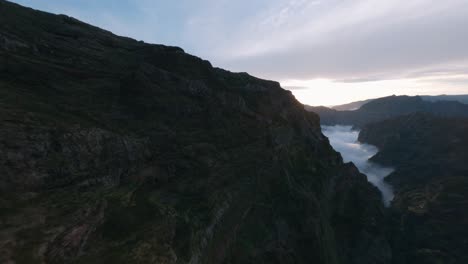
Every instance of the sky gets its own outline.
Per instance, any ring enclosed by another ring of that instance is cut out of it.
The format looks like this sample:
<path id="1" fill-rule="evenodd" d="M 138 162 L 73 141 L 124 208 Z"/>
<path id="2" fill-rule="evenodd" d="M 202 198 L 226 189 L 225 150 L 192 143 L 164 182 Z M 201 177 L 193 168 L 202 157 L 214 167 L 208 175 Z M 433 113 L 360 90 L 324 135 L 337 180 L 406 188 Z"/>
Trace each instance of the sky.
<path id="1" fill-rule="evenodd" d="M 364 99 L 403 94 L 411 95 L 468 94 L 468 0 L 284 0 L 117 0 L 14 0 L 13 2 L 49 12 L 68 15 L 118 34 L 151 43 L 179 46 L 187 52 L 211 61 L 213 65 L 237 72 L 247 72 L 258 77 L 279 81 L 285 89 L 291 90 L 298 100 L 308 105 L 336 105 Z"/>

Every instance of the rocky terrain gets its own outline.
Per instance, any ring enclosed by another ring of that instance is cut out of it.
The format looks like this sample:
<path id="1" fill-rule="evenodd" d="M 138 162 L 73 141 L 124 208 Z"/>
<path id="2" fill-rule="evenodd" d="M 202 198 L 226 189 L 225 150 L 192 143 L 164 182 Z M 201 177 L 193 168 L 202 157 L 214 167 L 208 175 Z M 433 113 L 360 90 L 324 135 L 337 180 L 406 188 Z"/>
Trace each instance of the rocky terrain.
<path id="1" fill-rule="evenodd" d="M 466 253 L 468 248 L 468 233 L 466 229 L 468 222 L 468 167 L 467 163 L 468 157 L 468 119 L 438 117 L 427 114 L 418 113 L 399 117 L 376 123 L 369 124 L 363 128 L 359 136 L 360 141 L 376 145 L 380 151 L 371 160 L 381 164 L 394 167 L 395 171 L 386 178 L 392 185 L 396 191 L 396 195 L 392 205 L 392 216 L 388 221 L 392 229 L 394 254 L 393 263 L 468 263 L 468 257 Z"/>
<path id="2" fill-rule="evenodd" d="M 367 124 L 380 121 L 399 116 L 418 112 L 431 114 L 442 117 L 468 117 L 468 105 L 457 101 L 445 101 L 432 99 L 433 101 L 426 100 L 419 96 L 390 96 L 372 100 L 362 105 L 356 110 L 347 110 L 341 111 L 336 109 L 325 107 L 306 107 L 307 110 L 315 112 L 320 115 L 322 125 L 351 125 L 357 128 L 361 128 Z"/>
<path id="3" fill-rule="evenodd" d="M 149 44 L 118 36 L 64 15 L 54 15 L 29 9 L 0 0 L 0 263 L 361 263 L 390 263 L 392 254 L 384 229 L 384 212 L 378 192 L 352 164 L 345 164 L 321 133 L 318 115 L 309 112 L 276 82 L 261 80 L 244 73 L 233 73 L 213 67 L 209 62 L 185 53 L 181 48 Z"/>

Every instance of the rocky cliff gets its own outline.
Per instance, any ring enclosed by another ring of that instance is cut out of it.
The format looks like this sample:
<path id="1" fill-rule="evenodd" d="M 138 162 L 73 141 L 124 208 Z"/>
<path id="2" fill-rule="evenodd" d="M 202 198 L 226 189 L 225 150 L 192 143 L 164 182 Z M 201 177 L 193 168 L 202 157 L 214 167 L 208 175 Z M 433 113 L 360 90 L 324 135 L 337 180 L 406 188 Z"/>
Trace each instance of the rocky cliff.
<path id="1" fill-rule="evenodd" d="M 345 164 L 321 133 L 318 116 L 303 110 L 303 106 L 276 82 L 261 80 L 244 73 L 233 73 L 213 67 L 209 62 L 187 54 L 180 48 L 149 44 L 118 36 L 63 15 L 54 15 L 29 9 L 0 0 L 0 217 L 0 262 L 5 263 L 390 263 L 391 253 L 382 227 L 384 215 L 378 192 L 352 164 Z"/>
<path id="2" fill-rule="evenodd" d="M 467 253 L 468 245 L 466 238 L 468 234 L 466 228 L 468 221 L 467 205 L 468 201 L 468 154 L 467 150 L 468 146 L 468 119 L 444 118 L 419 113 L 399 117 L 381 122 L 370 124 L 364 127 L 359 136 L 360 141 L 378 146 L 380 152 L 371 159 L 381 164 L 394 167 L 395 171 L 386 178 L 395 188 L 396 193 L 392 206 L 392 216 L 389 220 L 393 235 L 394 263 L 468 263 L 468 257 Z"/>

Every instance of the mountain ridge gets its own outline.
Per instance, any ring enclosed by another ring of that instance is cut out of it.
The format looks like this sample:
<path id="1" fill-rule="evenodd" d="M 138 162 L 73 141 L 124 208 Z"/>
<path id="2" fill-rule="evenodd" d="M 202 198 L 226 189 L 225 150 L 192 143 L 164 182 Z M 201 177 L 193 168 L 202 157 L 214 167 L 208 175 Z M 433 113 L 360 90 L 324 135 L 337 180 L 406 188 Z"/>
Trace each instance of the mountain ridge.
<path id="1" fill-rule="evenodd" d="M 415 95 L 420 97 L 425 101 L 435 102 L 440 101 L 452 101 L 459 102 L 464 104 L 468 104 L 468 95 L 463 94 L 455 95 L 448 95 L 442 94 L 444 95 Z M 332 106 L 328 107 L 339 111 L 351 111 L 359 109 L 362 105 L 366 104 L 374 100 L 377 100 L 383 97 L 378 97 L 380 98 L 373 98 L 364 100 L 356 101 L 344 104 Z M 306 107 L 310 107 L 312 106 L 308 106 Z"/>
<path id="2" fill-rule="evenodd" d="M 391 252 L 385 231 L 380 228 L 384 221 L 384 211 L 378 191 L 352 164 L 344 164 L 340 155 L 333 150 L 321 132 L 318 115 L 306 111 L 291 93 L 281 88 L 277 82 L 261 80 L 244 73 L 233 73 L 213 67 L 209 62 L 185 53 L 179 48 L 149 44 L 114 35 L 71 18 L 36 11 L 0 0 L 0 121 L 0 169 L 3 173 L 0 177 L 0 224 L 0 262 L 35 263 L 374 263 L 390 263 Z"/>
<path id="3" fill-rule="evenodd" d="M 333 125 L 337 124 L 346 125 L 351 125 L 357 127 L 362 127 L 369 123 L 381 121 L 398 116 L 417 112 L 428 113 L 445 117 L 468 117 L 468 105 L 455 101 L 436 101 L 432 102 L 423 100 L 420 96 L 391 96 L 376 99 L 362 105 L 359 109 L 351 111 L 340 111 L 326 107 L 304 107 L 309 111 L 315 112 L 320 115 L 322 125 Z"/>

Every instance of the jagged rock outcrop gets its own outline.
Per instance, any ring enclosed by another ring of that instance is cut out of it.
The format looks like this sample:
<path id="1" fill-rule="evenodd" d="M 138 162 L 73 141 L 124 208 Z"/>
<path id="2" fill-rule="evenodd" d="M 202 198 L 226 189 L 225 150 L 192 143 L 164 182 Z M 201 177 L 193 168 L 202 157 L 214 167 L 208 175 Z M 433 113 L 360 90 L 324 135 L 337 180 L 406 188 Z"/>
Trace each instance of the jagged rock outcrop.
<path id="1" fill-rule="evenodd" d="M 53 15 L 28 9 L 5 1 L 0 1 L 0 208 L 0 263 L 390 263 L 391 253 L 383 229 L 384 213 L 378 192 L 352 164 L 345 164 L 321 133 L 318 115 L 303 111 L 303 106 L 276 82 L 261 80 L 244 73 L 232 73 L 212 67 L 210 63 L 186 53 L 180 48 L 149 44 L 117 36 L 63 15 Z"/>
<path id="2" fill-rule="evenodd" d="M 394 167 L 395 171 L 386 178 L 394 187 L 396 193 L 392 206 L 392 212 L 389 221 L 393 236 L 393 263 L 466 263 L 468 259 L 467 251 L 468 247 L 466 239 L 468 235 L 465 227 L 468 223 L 467 205 L 468 201 L 468 168 L 467 164 L 468 154 L 466 150 L 468 146 L 468 119 L 435 117 L 431 115 L 418 113 L 399 117 L 381 122 L 370 124 L 364 127 L 359 136 L 360 141 L 376 145 L 380 151 L 371 159 L 376 162 Z"/>

